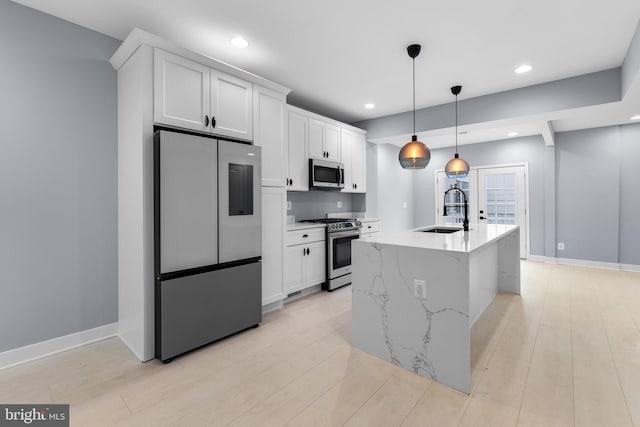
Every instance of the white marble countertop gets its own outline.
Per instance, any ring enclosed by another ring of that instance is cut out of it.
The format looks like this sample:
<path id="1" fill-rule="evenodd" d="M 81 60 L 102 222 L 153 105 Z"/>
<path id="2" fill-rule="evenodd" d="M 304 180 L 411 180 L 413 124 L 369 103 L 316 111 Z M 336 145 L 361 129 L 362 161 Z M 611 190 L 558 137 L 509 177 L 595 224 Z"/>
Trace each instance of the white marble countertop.
<path id="1" fill-rule="evenodd" d="M 425 226 L 410 230 L 398 232 L 387 233 L 383 232 L 366 240 L 362 240 L 354 241 L 355 244 L 367 244 L 376 243 L 417 248 L 469 253 L 491 242 L 496 240 L 505 234 L 517 228 L 517 225 L 494 225 L 471 223 L 469 232 L 463 232 L 462 228 L 459 224 L 451 225 L 441 225 L 437 227 L 454 228 L 460 228 L 461 231 L 448 234 L 421 232 L 416 230 L 432 228 L 435 226 Z"/>
<path id="2" fill-rule="evenodd" d="M 291 223 L 287 224 L 287 231 L 294 231 L 306 229 L 317 228 L 324 228 L 327 226 L 324 224 L 309 223 L 297 222 L 293 222 L 295 223 Z"/>

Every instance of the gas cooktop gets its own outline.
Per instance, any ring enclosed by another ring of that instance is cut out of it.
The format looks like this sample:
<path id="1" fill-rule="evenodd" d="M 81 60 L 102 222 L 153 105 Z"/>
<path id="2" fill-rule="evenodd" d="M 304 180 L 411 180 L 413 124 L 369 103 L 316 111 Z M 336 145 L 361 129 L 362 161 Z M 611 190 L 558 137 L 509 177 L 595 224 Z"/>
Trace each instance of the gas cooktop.
<path id="1" fill-rule="evenodd" d="M 300 222 L 314 223 L 323 224 L 329 224 L 345 222 L 352 222 L 355 220 L 352 218 L 322 218 L 320 219 L 315 219 L 301 220 Z"/>

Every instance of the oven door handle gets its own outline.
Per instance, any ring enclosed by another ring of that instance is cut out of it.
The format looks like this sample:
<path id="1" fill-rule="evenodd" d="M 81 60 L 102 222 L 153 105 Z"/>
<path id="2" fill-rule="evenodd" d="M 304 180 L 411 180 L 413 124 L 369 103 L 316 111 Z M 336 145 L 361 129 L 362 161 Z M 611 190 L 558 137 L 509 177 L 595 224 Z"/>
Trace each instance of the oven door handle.
<path id="1" fill-rule="evenodd" d="M 329 233 L 329 238 L 335 239 L 336 238 L 349 237 L 353 236 L 357 238 L 359 238 L 360 234 L 360 230 L 354 231 L 356 230 L 348 230 L 350 231 L 335 232 Z"/>

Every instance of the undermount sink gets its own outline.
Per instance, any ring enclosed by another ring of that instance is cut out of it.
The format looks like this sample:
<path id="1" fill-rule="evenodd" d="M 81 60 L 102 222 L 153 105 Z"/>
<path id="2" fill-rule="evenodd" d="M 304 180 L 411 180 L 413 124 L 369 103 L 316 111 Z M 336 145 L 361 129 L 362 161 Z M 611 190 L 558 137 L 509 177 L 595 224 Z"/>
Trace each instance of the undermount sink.
<path id="1" fill-rule="evenodd" d="M 422 232 L 436 233 L 447 234 L 454 233 L 462 230 L 461 228 L 443 227 L 432 227 L 424 229 L 418 230 L 415 231 Z"/>

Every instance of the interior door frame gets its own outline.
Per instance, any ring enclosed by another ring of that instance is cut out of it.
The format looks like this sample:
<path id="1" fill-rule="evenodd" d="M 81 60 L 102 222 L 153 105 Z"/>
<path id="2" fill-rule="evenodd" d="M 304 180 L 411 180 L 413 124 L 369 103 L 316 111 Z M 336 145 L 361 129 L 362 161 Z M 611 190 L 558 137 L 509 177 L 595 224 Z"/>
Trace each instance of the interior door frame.
<path id="1" fill-rule="evenodd" d="M 529 259 L 531 255 L 530 234 L 530 200 L 529 177 L 529 166 L 528 162 L 519 162 L 517 163 L 510 163 L 485 165 L 470 167 L 470 170 L 476 171 L 476 180 L 480 169 L 489 169 L 511 167 L 524 167 L 525 203 L 525 230 L 524 234 L 525 238 L 525 259 Z M 434 173 L 434 184 L 435 188 L 434 195 L 435 198 L 434 209 L 435 218 L 437 223 L 439 216 L 439 204 L 441 200 L 441 196 L 438 191 L 438 173 L 444 173 L 444 169 L 437 169 Z M 479 223 L 479 186 L 477 182 L 475 186 L 476 190 L 476 211 L 469 214 L 469 218 L 470 222 Z"/>

